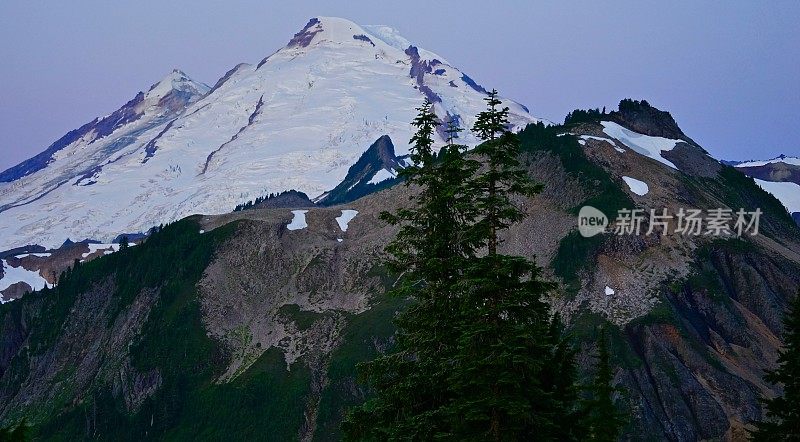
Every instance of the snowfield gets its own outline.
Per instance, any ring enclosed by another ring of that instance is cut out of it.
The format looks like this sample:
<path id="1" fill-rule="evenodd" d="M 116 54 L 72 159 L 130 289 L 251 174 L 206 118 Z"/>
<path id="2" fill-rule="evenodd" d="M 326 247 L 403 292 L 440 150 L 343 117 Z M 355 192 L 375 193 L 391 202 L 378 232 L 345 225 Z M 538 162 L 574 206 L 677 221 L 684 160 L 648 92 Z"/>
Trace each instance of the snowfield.
<path id="1" fill-rule="evenodd" d="M 396 178 L 396 172 L 393 170 L 382 169 L 375 173 L 375 175 L 367 182 L 370 184 L 377 184 L 388 179 Z"/>
<path id="2" fill-rule="evenodd" d="M 4 260 L 0 260 L 3 270 L 3 276 L 0 280 L 0 291 L 4 290 L 16 283 L 21 282 L 27 283 L 33 290 L 40 290 L 46 287 L 50 287 L 46 280 L 37 271 L 30 271 L 22 267 L 12 267 Z M 4 303 L 9 301 L 3 301 Z"/>
<path id="3" fill-rule="evenodd" d="M 651 158 L 664 164 L 674 169 L 678 169 L 673 163 L 664 158 L 660 153 L 672 150 L 681 140 L 670 139 L 661 137 L 654 137 L 641 134 L 625 128 L 616 123 L 609 121 L 602 121 L 604 132 L 611 137 L 618 140 L 633 151 Z"/>
<path id="4" fill-rule="evenodd" d="M 307 210 L 292 210 L 293 218 L 290 223 L 286 226 L 288 230 L 299 230 L 308 227 L 305 214 L 309 211 Z"/>
<path id="5" fill-rule="evenodd" d="M 341 210 L 341 214 L 336 220 L 340 228 L 343 232 L 347 231 L 349 223 L 358 213 L 358 211 L 349 209 Z"/>
<path id="6" fill-rule="evenodd" d="M 792 182 L 775 182 L 756 179 L 754 180 L 761 188 L 770 193 L 782 203 L 790 213 L 800 212 L 800 185 Z"/>
<path id="7" fill-rule="evenodd" d="M 623 176 L 622 178 L 629 188 L 631 192 L 637 195 L 641 196 L 646 195 L 649 191 L 649 186 L 644 182 L 628 176 Z"/>
<path id="8" fill-rule="evenodd" d="M 581 135 L 580 138 L 579 143 L 585 146 L 585 140 L 590 140 L 604 141 L 608 143 L 617 151 L 621 153 L 625 153 L 625 150 L 617 146 L 613 139 L 606 138 L 587 135 Z"/>
<path id="9" fill-rule="evenodd" d="M 115 252 L 119 250 L 119 244 L 106 244 L 91 243 L 87 244 L 89 248 L 89 252 L 82 253 L 81 259 L 86 259 L 90 255 L 98 251 L 99 250 L 103 250 L 105 255 Z M 130 245 L 136 245 L 131 243 Z"/>
<path id="10" fill-rule="evenodd" d="M 0 183 L 0 251 L 31 243 L 56 248 L 68 238 L 74 241 L 91 239 L 108 243 L 120 233 L 146 232 L 151 226 L 174 221 L 189 215 L 227 213 L 237 205 L 264 194 L 296 189 L 314 197 L 334 188 L 345 176 L 348 169 L 378 137 L 389 134 L 399 156 L 407 153 L 412 130 L 410 123 L 426 96 L 435 102 L 435 111 L 442 120 L 458 120 L 463 128 L 471 128 L 476 114 L 485 108 L 485 92 L 478 84 L 436 54 L 412 46 L 394 30 L 385 26 L 360 26 L 343 18 L 315 18 L 285 46 L 257 64 L 238 64 L 211 88 L 176 71 L 121 109 L 120 121 L 93 120 L 85 135 L 61 147 L 40 169 L 23 176 L 10 174 L 10 181 Z M 510 121 L 518 129 L 538 120 L 517 102 L 503 98 L 503 106 L 510 107 Z M 461 143 L 474 146 L 477 140 L 466 130 Z"/>

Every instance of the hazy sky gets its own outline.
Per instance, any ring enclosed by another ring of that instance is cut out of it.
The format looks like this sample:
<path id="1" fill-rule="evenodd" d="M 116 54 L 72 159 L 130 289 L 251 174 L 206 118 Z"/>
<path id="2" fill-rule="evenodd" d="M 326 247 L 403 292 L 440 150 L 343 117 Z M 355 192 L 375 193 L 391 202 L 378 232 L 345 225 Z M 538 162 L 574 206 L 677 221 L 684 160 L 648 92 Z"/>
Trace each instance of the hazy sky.
<path id="1" fill-rule="evenodd" d="M 534 115 L 560 122 L 573 107 L 614 107 L 622 97 L 643 98 L 659 108 L 670 111 L 684 131 L 719 159 L 748 159 L 772 157 L 782 153 L 800 156 L 800 1 L 655 2 L 638 0 L 625 2 L 507 1 L 487 9 L 487 1 L 271 1 L 57 1 L 1 0 L 0 13 L 0 171 L 40 151 L 68 131 L 117 108 L 177 67 L 195 79 L 211 85 L 237 62 L 257 62 L 285 44 L 313 15 L 341 16 L 362 24 L 388 24 L 416 44 L 440 54 L 480 83 L 528 106 Z"/>

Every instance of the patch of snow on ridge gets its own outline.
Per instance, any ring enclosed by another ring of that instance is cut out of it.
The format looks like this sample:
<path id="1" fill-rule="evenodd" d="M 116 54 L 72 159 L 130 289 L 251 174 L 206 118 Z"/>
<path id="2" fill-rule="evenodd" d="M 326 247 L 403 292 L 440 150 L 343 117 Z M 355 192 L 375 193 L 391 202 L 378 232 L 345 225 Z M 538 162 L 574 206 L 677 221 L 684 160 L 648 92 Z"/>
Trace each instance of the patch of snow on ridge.
<path id="1" fill-rule="evenodd" d="M 612 147 L 616 150 L 621 153 L 624 153 L 624 150 L 617 146 L 613 139 L 606 138 L 587 135 L 581 135 L 580 139 L 585 140 L 587 140 L 592 139 L 590 140 L 604 141 L 612 145 Z M 584 144 L 586 143 L 581 143 Z"/>
<path id="2" fill-rule="evenodd" d="M 781 162 L 787 164 L 800 166 L 800 158 L 796 157 L 780 156 L 769 160 L 759 161 L 751 161 L 740 163 L 735 165 L 736 168 L 743 167 L 753 167 L 764 166 L 768 164 L 777 163 Z"/>
<path id="3" fill-rule="evenodd" d="M 609 287 L 610 286 L 605 286 L 605 290 L 604 291 L 606 296 L 610 296 L 615 294 L 615 290 Z"/>
<path id="4" fill-rule="evenodd" d="M 755 181 L 760 187 L 774 196 L 783 204 L 790 213 L 800 212 L 800 185 L 792 182 L 774 182 L 755 179 Z"/>
<path id="5" fill-rule="evenodd" d="M 674 169 L 678 169 L 673 163 L 664 158 L 660 153 L 672 150 L 681 140 L 671 139 L 660 137 L 654 137 L 641 134 L 625 128 L 616 123 L 608 121 L 602 121 L 604 133 L 618 140 L 631 149 L 639 153 L 662 163 Z"/>
<path id="6" fill-rule="evenodd" d="M 358 214 L 358 211 L 349 209 L 341 210 L 341 215 L 335 219 L 338 223 L 340 228 L 343 232 L 347 232 L 349 222 Z"/>
<path id="7" fill-rule="evenodd" d="M 40 257 L 48 257 L 52 254 L 48 252 L 44 253 L 27 253 L 15 256 L 17 257 L 15 258 L 23 258 L 31 256 Z"/>
<path id="8" fill-rule="evenodd" d="M 622 178 L 628 186 L 631 191 L 632 192 L 637 195 L 642 196 L 649 192 L 649 186 L 644 182 L 628 176 L 623 176 Z"/>
<path id="9" fill-rule="evenodd" d="M 4 260 L 0 260 L 0 264 L 3 268 L 3 276 L 0 280 L 0 291 L 4 290 L 16 283 L 20 282 L 24 282 L 30 286 L 33 290 L 40 290 L 46 287 L 51 287 L 38 271 L 31 271 L 21 267 L 12 267 Z"/>
<path id="10" fill-rule="evenodd" d="M 84 259 L 90 255 L 100 250 L 105 250 L 104 255 L 115 252 L 119 250 L 119 244 L 108 244 L 88 243 L 89 251 L 82 254 L 81 258 Z"/>
<path id="11" fill-rule="evenodd" d="M 288 230 L 299 230 L 308 227 L 306 220 L 306 214 L 309 210 L 292 210 L 293 218 L 291 222 L 286 226 Z"/>
<path id="12" fill-rule="evenodd" d="M 377 184 L 383 181 L 397 177 L 394 170 L 381 169 L 370 179 L 369 184 Z"/>

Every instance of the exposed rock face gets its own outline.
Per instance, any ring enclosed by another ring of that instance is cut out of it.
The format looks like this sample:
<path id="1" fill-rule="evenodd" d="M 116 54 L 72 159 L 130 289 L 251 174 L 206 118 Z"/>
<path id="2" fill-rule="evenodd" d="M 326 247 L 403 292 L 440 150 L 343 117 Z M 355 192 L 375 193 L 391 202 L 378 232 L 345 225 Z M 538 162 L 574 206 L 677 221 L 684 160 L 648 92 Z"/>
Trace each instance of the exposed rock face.
<path id="1" fill-rule="evenodd" d="M 110 253 L 115 249 L 113 245 L 98 246 L 94 245 L 94 251 L 89 247 L 89 243 L 85 242 L 74 243 L 69 241 L 60 248 L 48 251 L 42 246 L 29 246 L 15 249 L 0 253 L 0 258 L 5 259 L 9 266 L 20 267 L 28 271 L 36 273 L 50 285 L 56 284 L 60 275 L 69 268 L 74 266 L 75 262 L 86 262 Z M 34 289 L 26 282 L 17 282 L 4 289 L 0 293 L 6 301 L 20 298 Z M 3 269 L 0 269 L 0 281 L 4 276 Z M 141 241 L 144 236 L 140 234 L 137 240 Z"/>
<path id="2" fill-rule="evenodd" d="M 800 185 L 800 165 L 789 164 L 779 161 L 767 163 L 762 165 L 752 166 L 741 165 L 736 167 L 748 176 L 766 181 L 785 182 L 792 182 Z"/>
<path id="3" fill-rule="evenodd" d="M 116 315 L 112 315 L 114 302 L 111 296 L 115 286 L 109 281 L 93 287 L 82 295 L 64 319 L 61 332 L 49 348 L 32 360 L 31 369 L 20 383 L 14 385 L 4 376 L 0 385 L 3 399 L 0 403 L 0 416 L 13 417 L 23 410 L 34 420 L 45 417 L 49 411 L 45 406 L 59 395 L 69 394 L 77 404 L 92 396 L 93 390 L 91 386 L 97 383 L 111 383 L 122 396 L 129 411 L 135 411 L 137 406 L 157 389 L 160 382 L 158 372 L 138 373 L 131 368 L 127 350 L 130 342 L 139 332 L 155 300 L 153 291 L 140 293 L 130 307 Z M 37 312 L 24 308 L 20 314 L 4 315 L 0 342 L 0 376 L 8 366 L 9 356 L 23 358 L 22 347 L 33 331 L 26 325 Z M 62 391 L 68 384 L 69 392 Z M 39 403 L 39 408 L 30 406 Z M 106 326 L 106 321 L 110 321 L 110 326 Z"/>
<path id="4" fill-rule="evenodd" d="M 683 139 L 693 144 L 697 145 L 682 132 L 674 119 L 669 112 L 660 110 L 652 106 L 644 100 L 640 101 L 634 100 L 622 100 L 618 111 L 611 112 L 609 116 L 612 120 L 636 132 L 647 135 L 675 139 Z"/>
<path id="5" fill-rule="evenodd" d="M 716 160 L 708 155 L 705 151 L 695 145 L 687 143 L 678 143 L 675 148 L 662 154 L 667 159 L 676 165 L 682 171 L 690 175 L 710 178 L 716 176 L 721 167 L 720 163 Z"/>
<path id="6" fill-rule="evenodd" d="M 305 193 L 292 190 L 292 191 L 283 192 L 271 198 L 269 198 L 253 206 L 256 208 L 301 208 L 314 206 L 314 204 Z"/>
<path id="7" fill-rule="evenodd" d="M 798 264 L 790 265 L 766 254 L 716 249 L 710 255 L 708 269 L 722 286 L 715 290 L 698 287 L 692 280 L 665 293 L 663 309 L 675 319 L 669 322 L 633 324 L 624 329 L 631 347 L 642 362 L 641 367 L 628 367 L 623 377 L 623 383 L 643 417 L 642 422 L 658 424 L 669 440 L 687 440 L 729 438 L 741 433 L 746 424 L 761 418 L 760 397 L 771 395 L 774 387 L 765 383 L 760 376 L 776 360 L 779 347 L 780 324 L 779 319 L 784 299 L 791 295 L 787 291 L 800 283 L 792 273 Z M 638 434 L 649 434 L 645 423 L 639 430 Z"/>
<path id="8" fill-rule="evenodd" d="M 211 334 L 230 348 L 236 357 L 223 377 L 228 379 L 243 371 L 265 351 L 272 347 L 283 348 L 287 367 L 306 354 L 330 353 L 338 329 L 343 326 L 341 312 L 358 313 L 365 310 L 371 294 L 379 292 L 383 283 L 378 275 L 368 276 L 383 245 L 383 237 L 362 229 L 362 220 L 357 215 L 345 233 L 341 231 L 334 220 L 341 212 L 333 209 L 313 209 L 307 215 L 308 228 L 290 232 L 285 227 L 291 214 L 287 211 L 269 213 L 269 222 L 248 221 L 241 224 L 236 236 L 224 244 L 200 284 L 204 316 Z M 315 318 L 309 327 L 301 327 L 297 318 L 305 315 Z M 331 337 L 331 341 L 316 339 L 323 335 Z"/>
<path id="9" fill-rule="evenodd" d="M 323 195 L 316 203 L 325 206 L 345 203 L 394 184 L 394 175 L 405 166 L 404 163 L 407 157 L 400 158 L 396 156 L 394 146 L 391 139 L 388 135 L 384 135 L 379 138 L 365 151 L 354 165 L 350 167 L 346 176 L 336 187 Z M 376 180 L 376 174 L 389 172 L 390 176 L 382 180 Z"/>
<path id="10" fill-rule="evenodd" d="M 288 48 L 303 47 L 307 47 L 311 42 L 316 34 L 322 31 L 322 27 L 318 18 L 311 18 L 304 28 L 294 35 L 287 45 Z"/>

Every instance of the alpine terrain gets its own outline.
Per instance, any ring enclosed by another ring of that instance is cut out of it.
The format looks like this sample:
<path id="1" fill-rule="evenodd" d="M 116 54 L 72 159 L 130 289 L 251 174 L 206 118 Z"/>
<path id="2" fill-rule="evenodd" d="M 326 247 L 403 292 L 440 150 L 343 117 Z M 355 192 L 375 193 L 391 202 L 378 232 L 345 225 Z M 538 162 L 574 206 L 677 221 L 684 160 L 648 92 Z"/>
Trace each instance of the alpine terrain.
<path id="1" fill-rule="evenodd" d="M 211 88 L 176 70 L 107 117 L 97 118 L 62 137 L 40 154 L 0 174 L 0 428 L 25 420 L 40 440 L 242 440 L 340 440 L 345 413 L 373 393 L 358 378 L 355 364 L 373 359 L 396 344 L 394 318 L 408 300 L 385 295 L 399 277 L 386 267 L 387 247 L 399 230 L 380 218 L 381 212 L 402 209 L 421 189 L 405 185 L 399 171 L 414 164 L 408 156 L 416 111 L 427 98 L 440 121 L 465 128 L 458 141 L 474 149 L 480 142 L 470 130 L 486 103 L 487 91 L 439 55 L 417 47 L 387 26 L 360 26 L 341 18 L 312 18 L 284 47 L 257 63 L 236 65 Z M 782 315 L 800 285 L 799 168 L 796 158 L 723 164 L 683 132 L 671 114 L 644 101 L 625 99 L 614 112 L 575 110 L 560 124 L 541 121 L 512 99 L 501 99 L 520 144 L 519 161 L 528 177 L 544 186 L 540 194 L 515 198 L 523 217 L 502 234 L 499 252 L 535 260 L 555 287 L 546 297 L 550 311 L 558 313 L 575 345 L 578 379 L 585 383 L 597 373 L 597 335 L 607 336 L 615 403 L 626 415 L 621 440 L 746 440 L 751 423 L 765 416 L 760 399 L 782 393 L 780 387 L 763 380 L 764 371 L 775 367 L 784 331 Z M 674 219 L 646 234 L 651 223 L 643 220 L 641 235 L 612 231 L 619 210 L 666 211 L 761 210 L 758 232 L 710 234 L 673 234 Z M 588 205 L 608 216 L 612 228 L 586 238 L 578 230 L 578 213 Z M 446 143 L 445 124 L 434 133 L 437 149 Z"/>

